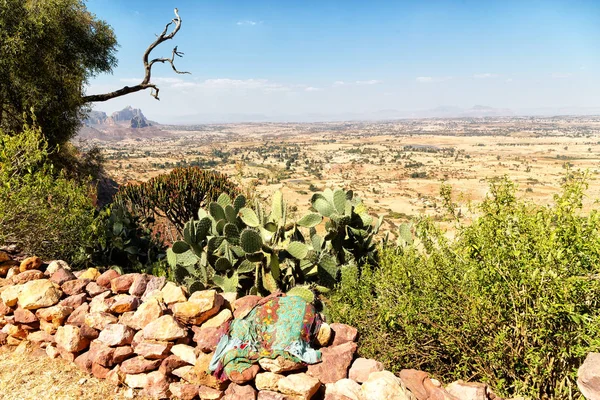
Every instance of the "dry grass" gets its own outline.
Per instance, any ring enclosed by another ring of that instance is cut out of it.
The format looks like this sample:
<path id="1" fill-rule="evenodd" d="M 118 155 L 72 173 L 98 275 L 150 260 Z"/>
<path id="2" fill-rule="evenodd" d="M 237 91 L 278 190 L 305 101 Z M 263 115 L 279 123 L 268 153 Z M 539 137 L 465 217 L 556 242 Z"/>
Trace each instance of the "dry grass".
<path id="1" fill-rule="evenodd" d="M 75 365 L 59 358 L 55 360 L 50 359 L 43 353 L 39 356 L 29 350 L 23 353 L 5 348 L 0 348 L 0 399 L 5 400 L 65 400 L 69 399 L 78 400 L 119 400 L 126 399 L 124 388 L 118 388 L 104 381 L 95 378 L 78 369 Z"/>

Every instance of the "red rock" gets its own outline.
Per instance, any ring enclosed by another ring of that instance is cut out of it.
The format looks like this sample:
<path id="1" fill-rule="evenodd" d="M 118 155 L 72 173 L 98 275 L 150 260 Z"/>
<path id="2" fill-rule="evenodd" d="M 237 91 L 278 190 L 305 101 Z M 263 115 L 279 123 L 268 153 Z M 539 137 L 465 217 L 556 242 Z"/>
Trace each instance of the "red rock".
<path id="1" fill-rule="evenodd" d="M 39 269 L 42 265 L 42 260 L 38 257 L 32 256 L 34 257 L 29 257 L 23 260 L 21 263 L 19 268 L 20 272 L 23 272 L 29 270 L 35 269 Z"/>
<path id="2" fill-rule="evenodd" d="M 147 374 L 147 382 L 145 388 L 139 393 L 143 396 L 159 399 L 170 398 L 169 385 L 170 384 L 169 380 L 165 375 L 158 371 L 154 371 Z"/>
<path id="3" fill-rule="evenodd" d="M 353 342 L 346 342 L 346 343 L 336 346 L 329 347 L 321 349 L 322 355 L 322 362 L 308 366 L 307 374 L 316 378 L 322 383 L 326 384 L 335 382 L 348 377 L 348 370 L 352 361 L 357 348 L 357 344 Z"/>
<path id="4" fill-rule="evenodd" d="M 148 359 L 164 359 L 168 357 L 170 353 L 173 343 L 165 341 L 142 341 L 136 345 L 134 349 L 135 353 Z"/>
<path id="5" fill-rule="evenodd" d="M 263 297 L 258 296 L 248 295 L 236 300 L 234 303 L 234 316 L 237 320 L 245 317 L 257 304 Z"/>
<path id="6" fill-rule="evenodd" d="M 75 279 L 68 281 L 64 282 L 61 286 L 62 291 L 66 294 L 70 296 L 76 295 L 84 293 L 86 285 L 91 281 L 88 279 Z"/>
<path id="7" fill-rule="evenodd" d="M 600 399 L 600 353 L 591 352 L 586 357 L 584 361 L 578 370 L 577 377 L 577 385 L 583 395 L 588 399 Z"/>
<path id="8" fill-rule="evenodd" d="M 38 318 L 36 316 L 32 311 L 23 309 L 19 307 L 14 312 L 15 322 L 22 324 L 30 324 L 36 322 L 38 322 Z"/>
<path id="9" fill-rule="evenodd" d="M 89 374 L 93 373 L 92 372 L 92 362 L 89 357 L 89 352 L 84 352 L 78 356 L 74 359 L 74 363 L 83 371 Z"/>
<path id="10" fill-rule="evenodd" d="M 106 379 L 106 381 L 116 386 L 118 386 L 123 383 L 124 379 L 123 380 L 123 375 L 120 371 L 120 367 L 121 366 L 117 365 L 107 374 Z"/>
<path id="11" fill-rule="evenodd" d="M 121 346 L 131 344 L 134 335 L 134 331 L 130 328 L 124 325 L 120 324 L 110 324 L 101 331 L 99 335 L 98 340 L 110 346 Z"/>
<path id="12" fill-rule="evenodd" d="M 27 270 L 29 271 L 22 272 L 17 275 L 13 276 L 10 280 L 13 284 L 23 284 L 30 281 L 35 280 L 43 279 L 45 277 L 43 273 L 44 272 L 42 272 L 38 270 Z"/>
<path id="13" fill-rule="evenodd" d="M 197 345 L 197 349 L 205 353 L 210 353 L 216 350 L 217 345 L 222 337 L 225 333 L 223 329 L 219 328 L 211 328 L 213 327 L 206 328 L 191 326 L 194 333 L 193 340 Z"/>
<path id="14" fill-rule="evenodd" d="M 222 400 L 256 400 L 257 394 L 256 390 L 250 385 L 240 385 L 233 383 L 229 385 L 229 386 L 224 393 Z"/>
<path id="15" fill-rule="evenodd" d="M 138 274 L 134 279 L 129 289 L 129 295 L 140 297 L 145 293 L 147 286 L 148 282 L 151 280 L 152 276 L 147 274 Z"/>
<path id="16" fill-rule="evenodd" d="M 111 284 L 111 280 L 116 278 L 120 276 L 119 272 L 116 271 L 116 270 L 110 269 L 100 275 L 96 280 L 97 284 L 106 288 L 110 288 Z"/>
<path id="17" fill-rule="evenodd" d="M 148 298 L 149 294 L 156 290 L 160 291 L 165 285 L 166 283 L 166 278 L 164 277 L 155 277 L 153 276 L 148 282 L 146 286 L 146 289 L 144 293 L 141 298 L 144 303 Z"/>
<path id="18" fill-rule="evenodd" d="M 223 391 L 209 387 L 201 385 L 198 389 L 198 392 L 200 399 L 205 400 L 216 400 L 221 399 L 223 395 Z"/>
<path id="19" fill-rule="evenodd" d="M 95 340 L 94 346 L 90 346 L 89 355 L 90 361 L 97 364 L 101 365 L 105 367 L 111 367 L 114 365 L 113 361 L 115 349 L 105 345 L 106 344 L 96 341 Z"/>
<path id="20" fill-rule="evenodd" d="M 85 286 L 85 290 L 90 297 L 94 297 L 99 295 L 105 292 L 109 292 L 109 289 L 103 286 L 98 284 L 97 282 L 91 281 Z"/>
<path id="21" fill-rule="evenodd" d="M 330 324 L 330 326 L 334 336 L 331 346 L 332 347 L 348 342 L 355 342 L 357 338 L 358 334 L 357 329 L 351 326 L 344 324 L 336 323 Z"/>
<path id="22" fill-rule="evenodd" d="M 1 301 L 0 302 L 0 317 L 10 314 L 13 312 L 11 308 L 7 306 Z"/>
<path id="23" fill-rule="evenodd" d="M 56 342 L 59 349 L 61 348 L 68 352 L 78 352 L 83 350 L 89 345 L 89 341 L 82 336 L 80 332 L 80 328 L 72 325 L 66 325 L 64 326 L 58 327 L 55 337 Z"/>
<path id="24" fill-rule="evenodd" d="M 131 295 L 120 294 L 113 297 L 114 301 L 110 307 L 110 311 L 114 313 L 121 314 L 128 312 L 135 311 L 139 304 L 139 298 Z"/>
<path id="25" fill-rule="evenodd" d="M 374 372 L 383 371 L 384 367 L 382 363 L 372 359 L 361 358 L 357 358 L 353 363 L 349 371 L 349 377 L 350 379 L 359 383 L 362 383 L 368 380 L 370 373 Z"/>
<path id="26" fill-rule="evenodd" d="M 60 268 L 62 269 L 59 269 L 51 275 L 50 279 L 51 281 L 60 285 L 68 281 L 76 279 L 75 275 L 70 271 Z"/>
<path id="27" fill-rule="evenodd" d="M 258 392 L 257 400 L 288 400 L 297 399 L 294 397 L 287 396 L 281 393 L 276 392 L 272 391 L 262 390 Z"/>
<path id="28" fill-rule="evenodd" d="M 400 371 L 399 376 L 402 383 L 414 396 L 417 400 L 426 399 L 434 399 L 459 400 L 448 393 L 442 388 L 432 382 L 427 373 L 425 372 L 413 369 L 405 369 Z M 371 374 L 367 382 L 372 381 L 374 376 L 385 373 L 384 371 Z"/>
<path id="29" fill-rule="evenodd" d="M 123 361 L 121 364 L 120 371 L 126 374 L 138 374 L 147 372 L 152 371 L 158 369 L 161 364 L 161 360 L 148 360 L 140 356 L 132 358 Z"/>
<path id="30" fill-rule="evenodd" d="M 135 354 L 131 346 L 120 346 L 115 348 L 114 349 L 113 360 L 113 364 L 120 364 L 127 359 L 132 357 Z"/>
<path id="31" fill-rule="evenodd" d="M 188 363 L 173 355 L 171 355 L 166 358 L 162 361 L 158 370 L 164 374 L 171 374 L 173 370 L 174 370 L 181 367 L 189 365 Z"/>
<path id="32" fill-rule="evenodd" d="M 489 390 L 486 384 L 477 382 L 465 382 L 461 380 L 450 383 L 445 389 L 445 392 L 451 396 L 453 396 L 457 399 L 464 400 L 488 400 L 489 396 L 488 395 Z M 446 394 L 442 388 L 438 388 L 439 392 Z"/>
<path id="33" fill-rule="evenodd" d="M 118 320 L 114 315 L 108 313 L 102 312 L 91 312 L 85 315 L 84 320 L 85 325 L 89 326 L 95 329 L 102 330 L 106 327 L 111 324 L 115 324 Z"/>
<path id="34" fill-rule="evenodd" d="M 83 303 L 83 304 L 74 309 L 74 310 L 69 316 L 67 320 L 66 324 L 70 325 L 81 326 L 85 324 L 85 317 L 89 311 L 89 307 L 88 303 Z"/>
<path id="35" fill-rule="evenodd" d="M 188 384 L 181 382 L 174 382 L 169 385 L 169 389 L 172 395 L 177 398 L 181 400 L 191 400 L 195 398 L 198 394 L 198 385 Z"/>
<path id="36" fill-rule="evenodd" d="M 0 345 L 5 345 L 7 342 L 8 334 L 0 331 Z"/>
<path id="37" fill-rule="evenodd" d="M 106 379 L 107 376 L 110 371 L 110 369 L 96 363 L 92 363 L 92 373 L 96 378 L 101 379 Z"/>
<path id="38" fill-rule="evenodd" d="M 140 274 L 126 274 L 115 278 L 111 280 L 111 288 L 112 292 L 116 294 L 123 293 L 127 293 L 132 285 L 134 280 Z"/>
<path id="39" fill-rule="evenodd" d="M 80 294 L 67 297 L 59 302 L 59 305 L 64 306 L 75 308 L 76 308 L 85 303 L 87 297 L 86 293 L 80 293 Z"/>
<path id="40" fill-rule="evenodd" d="M 60 346 L 57 346 L 56 350 L 57 350 L 60 356 L 60 357 L 69 362 L 74 362 L 74 361 L 78 354 L 75 352 L 70 352 Z"/>
<path id="41" fill-rule="evenodd" d="M 40 330 L 41 331 L 37 331 L 29 333 L 27 337 L 27 340 L 33 343 L 55 343 L 54 337 L 52 334 L 48 334 L 47 332 Z"/>

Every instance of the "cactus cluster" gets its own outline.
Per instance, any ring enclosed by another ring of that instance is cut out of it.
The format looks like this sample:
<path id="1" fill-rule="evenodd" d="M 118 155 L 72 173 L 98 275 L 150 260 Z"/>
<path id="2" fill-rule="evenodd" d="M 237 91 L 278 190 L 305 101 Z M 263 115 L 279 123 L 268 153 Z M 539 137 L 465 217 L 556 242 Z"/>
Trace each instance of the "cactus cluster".
<path id="1" fill-rule="evenodd" d="M 198 218 L 186 222 L 183 232 L 183 240 L 175 242 L 166 254 L 175 280 L 188 286 L 193 291 L 216 286 L 225 291 L 235 291 L 253 294 L 274 292 L 278 290 L 287 291 L 303 297 L 310 301 L 314 298 L 313 291 L 326 291 L 337 282 L 341 265 L 353 262 L 365 262 L 373 258 L 376 250 L 373 237 L 377 227 L 372 226 L 373 218 L 369 216 L 363 203 L 351 193 L 338 188 L 334 191 L 327 189 L 321 194 L 313 195 L 311 211 L 295 222 L 288 222 L 287 209 L 281 192 L 277 191 L 273 196 L 270 212 L 266 212 L 258 201 L 249 206 L 245 197 L 240 195 L 233 200 L 225 193 L 207 207 L 198 211 Z M 316 228 L 325 219 L 325 232 L 319 235 Z"/>

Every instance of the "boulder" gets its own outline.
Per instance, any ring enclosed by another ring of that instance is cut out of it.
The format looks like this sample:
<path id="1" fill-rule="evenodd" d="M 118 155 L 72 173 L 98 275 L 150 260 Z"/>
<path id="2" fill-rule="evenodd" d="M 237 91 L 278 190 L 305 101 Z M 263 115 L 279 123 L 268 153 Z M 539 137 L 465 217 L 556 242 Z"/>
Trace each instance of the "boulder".
<path id="1" fill-rule="evenodd" d="M 139 304 L 139 298 L 135 296 L 124 294 L 120 294 L 113 297 L 113 301 L 110 307 L 110 311 L 114 313 L 121 314 L 126 312 L 135 311 Z"/>
<path id="2" fill-rule="evenodd" d="M 28 270 L 39 269 L 42 265 L 42 261 L 39 257 L 33 256 L 34 257 L 29 257 L 23 260 L 20 265 L 19 270 L 20 272 L 24 272 Z"/>
<path id="3" fill-rule="evenodd" d="M 161 317 L 164 311 L 163 307 L 158 300 L 154 299 L 149 299 L 148 301 L 143 303 L 139 305 L 134 314 L 131 321 L 133 328 L 138 329 L 144 329 L 149 323 L 154 321 Z"/>
<path id="4" fill-rule="evenodd" d="M 299 373 L 286 376 L 278 381 L 278 391 L 283 394 L 294 396 L 295 399 L 302 400 L 309 400 L 319 390 L 321 383 L 319 380 L 304 373 Z"/>
<path id="5" fill-rule="evenodd" d="M 19 323 L 20 324 L 31 324 L 33 323 L 38 322 L 38 318 L 36 316 L 32 311 L 23 309 L 21 308 L 17 308 L 14 312 L 14 316 L 15 322 Z"/>
<path id="6" fill-rule="evenodd" d="M 134 273 L 130 274 L 127 274 L 119 276 L 115 278 L 110 281 L 111 285 L 111 289 L 113 293 L 118 294 L 124 293 L 128 293 L 129 290 L 135 279 L 139 274 Z"/>
<path id="7" fill-rule="evenodd" d="M 172 354 L 192 365 L 195 365 L 197 359 L 194 348 L 188 345 L 182 344 L 179 344 L 172 346 L 171 351 Z"/>
<path id="8" fill-rule="evenodd" d="M 577 386 L 586 399 L 591 400 L 595 400 L 600 399 L 600 353 L 591 352 L 587 356 L 583 364 L 579 367 L 577 375 Z"/>
<path id="9" fill-rule="evenodd" d="M 147 286 L 148 282 L 151 280 L 152 276 L 147 274 L 137 274 L 132 283 L 129 289 L 129 294 L 133 296 L 141 297 L 145 293 Z"/>
<path id="10" fill-rule="evenodd" d="M 122 373 L 129 374 L 139 374 L 157 370 L 161 364 L 161 360 L 148 360 L 141 356 L 137 356 L 126 360 L 121 363 L 120 369 Z"/>
<path id="11" fill-rule="evenodd" d="M 214 352 L 220 340 L 225 333 L 223 329 L 219 328 L 206 328 L 202 327 L 192 326 L 192 330 L 194 333 L 193 340 L 196 344 L 199 351 L 206 353 Z"/>
<path id="12" fill-rule="evenodd" d="M 109 346 L 121 346 L 126 345 L 131 343 L 133 338 L 134 333 L 133 329 L 121 324 L 116 323 L 107 325 L 99 334 L 98 340 L 104 343 Z"/>
<path id="13" fill-rule="evenodd" d="M 71 271 L 63 269 L 59 269 L 51 275 L 50 280 L 55 283 L 59 285 L 61 285 L 66 282 L 71 280 L 75 280 L 76 278 L 74 274 Z"/>
<path id="14" fill-rule="evenodd" d="M 83 304 L 75 308 L 73 312 L 69 316 L 67 320 L 66 324 L 72 325 L 81 326 L 85 324 L 85 318 L 89 311 L 89 306 L 87 303 L 83 303 Z"/>
<path id="15" fill-rule="evenodd" d="M 176 340 L 187 336 L 186 329 L 179 324 L 171 315 L 164 315 L 147 325 L 143 330 L 145 339 L 164 341 Z"/>
<path id="16" fill-rule="evenodd" d="M 263 370 L 274 373 L 281 373 L 295 371 L 306 368 L 305 364 L 301 362 L 296 362 L 285 358 L 281 356 L 276 357 L 278 358 L 273 359 L 267 358 L 263 358 L 259 359 L 259 364 Z"/>
<path id="17" fill-rule="evenodd" d="M 75 279 L 73 280 L 67 281 L 61 284 L 61 288 L 64 293 L 70 296 L 81 294 L 85 292 L 86 285 L 91 281 L 88 279 Z"/>
<path id="18" fill-rule="evenodd" d="M 89 357 L 89 352 L 84 352 L 75 358 L 74 363 L 83 371 L 89 374 L 92 374 L 92 364 L 93 364 Z"/>
<path id="19" fill-rule="evenodd" d="M 249 295 L 236 299 L 233 306 L 234 310 L 234 317 L 237 319 L 241 319 L 245 317 L 258 303 L 263 298 L 259 296 Z"/>
<path id="20" fill-rule="evenodd" d="M 334 383 L 330 383 L 326 385 L 325 396 L 325 400 L 362 400 L 363 398 L 361 385 L 353 380 L 349 379 L 343 379 Z"/>
<path id="21" fill-rule="evenodd" d="M 165 374 L 170 374 L 175 370 L 181 367 L 188 365 L 188 363 L 184 361 L 173 355 L 171 355 L 164 359 L 161 363 L 159 370 L 160 371 Z"/>
<path id="22" fill-rule="evenodd" d="M 258 392 L 257 400 L 294 400 L 297 398 L 295 397 L 288 396 L 274 391 L 268 391 L 264 390 Z"/>
<path id="23" fill-rule="evenodd" d="M 113 364 L 119 364 L 126 360 L 127 359 L 131 358 L 134 354 L 134 352 L 131 346 L 120 346 L 115 348 L 114 349 L 113 360 Z"/>
<path id="24" fill-rule="evenodd" d="M 105 292 L 108 293 L 110 292 L 110 289 L 97 283 L 98 282 L 90 281 L 86 281 L 88 282 L 86 286 L 85 287 L 85 291 L 90 297 L 94 297 L 99 295 L 100 294 Z"/>
<path id="25" fill-rule="evenodd" d="M 160 291 L 162 295 L 163 301 L 168 305 L 180 302 L 185 302 L 187 299 L 183 290 L 180 286 L 178 286 L 172 282 L 168 282 Z"/>
<path id="26" fill-rule="evenodd" d="M 96 363 L 92 363 L 92 372 L 93 376 L 99 379 L 106 379 L 111 369 Z"/>
<path id="27" fill-rule="evenodd" d="M 111 324 L 116 324 L 118 320 L 114 315 L 108 313 L 102 312 L 92 312 L 84 315 L 84 323 L 88 326 L 95 329 L 102 330 Z"/>
<path id="28" fill-rule="evenodd" d="M 135 353 L 147 359 L 164 359 L 168 357 L 170 353 L 171 348 L 173 347 L 173 343 L 166 341 L 143 341 L 139 343 L 134 347 Z"/>
<path id="29" fill-rule="evenodd" d="M 225 308 L 220 311 L 216 315 L 209 319 L 205 321 L 202 325 L 203 328 L 220 328 L 224 326 L 230 322 L 233 318 L 233 314 L 229 309 Z"/>
<path id="30" fill-rule="evenodd" d="M 255 378 L 255 385 L 258 390 L 265 390 L 278 391 L 278 384 L 279 380 L 283 379 L 285 377 L 282 375 L 270 372 L 264 372 L 262 373 L 258 373 Z"/>
<path id="31" fill-rule="evenodd" d="M 12 286 L 8 286 L 0 293 L 0 297 L 5 305 L 9 307 L 13 307 L 17 305 L 19 293 L 24 289 L 24 285 L 14 285 Z"/>
<path id="32" fill-rule="evenodd" d="M 164 277 L 158 277 L 152 276 L 148 282 L 147 283 L 146 288 L 143 295 L 141 297 L 144 303 L 147 299 L 149 294 L 155 291 L 160 291 L 164 286 L 166 282 L 166 278 Z"/>
<path id="33" fill-rule="evenodd" d="M 232 382 L 225 391 L 222 400 L 256 400 L 257 394 L 256 390 L 250 385 L 239 385 Z"/>
<path id="34" fill-rule="evenodd" d="M 30 281 L 24 284 L 22 289 L 18 296 L 18 303 L 21 308 L 31 310 L 52 306 L 58 303 L 62 294 L 62 292 L 51 281 L 44 279 Z"/>
<path id="35" fill-rule="evenodd" d="M 120 372 L 120 367 L 121 366 L 117 365 L 107 374 L 106 379 L 106 381 L 114 385 L 114 386 L 118 386 L 122 384 L 124 379 L 123 380 L 123 375 L 125 375 Z"/>
<path id="36" fill-rule="evenodd" d="M 95 281 L 100 275 L 99 271 L 95 268 L 88 268 L 88 269 L 79 275 L 78 278 L 83 280 L 84 279 L 88 279 L 92 281 Z"/>
<path id="37" fill-rule="evenodd" d="M 70 316 L 74 309 L 73 307 L 64 306 L 59 304 L 48 308 L 38 309 L 36 312 L 36 317 L 47 322 L 50 322 L 57 328 L 65 323 L 63 322 Z"/>
<path id="38" fill-rule="evenodd" d="M 147 374 L 146 385 L 140 393 L 142 396 L 146 396 L 150 398 L 161 399 L 170 398 L 169 385 L 170 384 L 166 376 L 159 371 L 154 371 Z"/>
<path id="39" fill-rule="evenodd" d="M 191 400 L 195 398 L 198 394 L 198 386 L 181 382 L 174 382 L 169 385 L 169 389 L 172 395 L 176 398 L 183 400 Z"/>
<path id="40" fill-rule="evenodd" d="M 120 276 L 119 272 L 116 271 L 116 270 L 110 269 L 101 274 L 96 280 L 96 282 L 98 285 L 103 287 L 107 289 L 110 289 L 111 285 L 111 280 L 116 278 Z"/>
<path id="41" fill-rule="evenodd" d="M 458 399 L 463 400 L 488 400 L 487 385 L 482 383 L 472 382 L 465 382 L 461 380 L 453 382 L 446 387 L 446 391 L 452 396 Z"/>
<path id="42" fill-rule="evenodd" d="M 349 378 L 357 382 L 362 383 L 366 381 L 371 373 L 374 372 L 384 371 L 384 367 L 382 363 L 377 361 L 373 359 L 361 358 L 357 358 L 352 364 L 349 373 Z"/>
<path id="43" fill-rule="evenodd" d="M 222 297 L 215 290 L 195 291 L 188 301 L 177 302 L 172 305 L 173 314 L 175 318 L 184 323 L 192 325 L 201 325 L 218 313 L 224 301 Z M 231 312 L 226 309 L 227 314 L 223 314 L 221 319 L 231 318 Z M 221 321 L 216 321 L 211 327 L 219 327 Z M 163 290 L 169 286 L 168 283 Z"/>
<path id="44" fill-rule="evenodd" d="M 324 348 L 321 349 L 322 357 L 322 362 L 308 366 L 307 374 L 316 378 L 323 383 L 334 383 L 339 380 L 348 378 L 348 370 L 352 361 L 357 348 L 357 344 L 353 342 L 346 342 L 340 345 Z"/>
<path id="45" fill-rule="evenodd" d="M 54 344 L 55 343 L 54 336 L 44 331 L 36 331 L 29 333 L 27 336 L 27 340 L 33 343 L 38 343 L 36 344 L 45 343 L 50 343 Z"/>
<path id="46" fill-rule="evenodd" d="M 344 324 L 338 323 L 334 323 L 330 325 L 330 327 L 333 333 L 333 341 L 330 346 L 336 346 L 348 342 L 355 342 L 357 338 L 358 334 L 357 329 L 351 326 Z"/>
<path id="47" fill-rule="evenodd" d="M 51 262 L 50 262 L 46 269 L 46 275 L 50 276 L 60 269 L 63 269 L 69 271 L 71 270 L 71 268 L 68 264 L 68 263 L 62 260 L 55 260 Z"/>
<path id="48" fill-rule="evenodd" d="M 70 325 L 66 325 L 58 327 L 56 333 L 55 338 L 57 346 L 59 350 L 63 349 L 67 352 L 73 353 L 81 351 L 85 349 L 89 344 L 89 340 L 85 339 L 80 333 L 80 328 L 76 326 Z"/>
<path id="49" fill-rule="evenodd" d="M 414 398 L 409 391 L 404 389 L 399 378 L 389 371 L 372 372 L 368 379 L 362 385 L 362 392 L 364 400 L 414 400 Z"/>
<path id="50" fill-rule="evenodd" d="M 321 325 L 317 334 L 316 342 L 322 347 L 324 347 L 328 346 L 330 342 L 333 335 L 332 329 L 331 328 L 329 324 L 323 322 Z"/>
<path id="51" fill-rule="evenodd" d="M 86 302 L 87 297 L 85 293 L 80 293 L 82 294 L 74 295 L 65 298 L 59 302 L 59 305 L 69 307 L 76 308 L 80 306 Z"/>
<path id="52" fill-rule="evenodd" d="M 108 296 L 112 295 L 108 290 L 96 296 L 91 300 L 90 305 L 90 312 L 105 312 L 109 311 L 111 305 L 114 300 Z"/>
<path id="53" fill-rule="evenodd" d="M 222 390 L 226 387 L 226 384 L 208 372 L 208 368 L 213 355 L 211 354 L 200 354 L 197 359 L 196 364 L 191 369 L 183 378 L 185 380 L 190 383 L 200 385 L 207 386 L 215 389 Z"/>
<path id="54" fill-rule="evenodd" d="M 199 386 L 198 391 L 198 395 L 201 400 L 217 400 L 222 398 L 223 396 L 223 391 L 209 387 L 205 386 Z"/>
<path id="55" fill-rule="evenodd" d="M 125 374 L 124 382 L 128 387 L 136 389 L 136 388 L 140 389 L 144 388 L 147 384 L 148 379 L 147 378 L 147 374 L 143 373 L 139 374 Z M 120 368 L 121 373 L 123 373 L 122 369 Z"/>
<path id="56" fill-rule="evenodd" d="M 13 284 L 23 284 L 30 281 L 44 279 L 45 276 L 44 273 L 38 270 L 28 270 L 12 277 L 10 280 Z"/>

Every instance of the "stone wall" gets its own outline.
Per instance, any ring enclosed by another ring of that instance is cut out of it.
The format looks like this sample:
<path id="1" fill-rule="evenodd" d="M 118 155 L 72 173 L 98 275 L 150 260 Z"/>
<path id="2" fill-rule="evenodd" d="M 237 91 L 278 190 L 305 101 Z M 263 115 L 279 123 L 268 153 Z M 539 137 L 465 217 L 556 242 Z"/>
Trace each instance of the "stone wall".
<path id="1" fill-rule="evenodd" d="M 184 289 L 162 278 L 143 274 L 120 274 L 112 269 L 102 273 L 95 269 L 73 272 L 65 262 L 57 260 L 45 265 L 38 257 L 31 257 L 20 262 L 12 261 L 6 253 L 0 252 L 0 345 L 16 346 L 31 343 L 52 358 L 61 357 L 74 363 L 83 370 L 116 385 L 125 385 L 135 392 L 151 398 L 208 399 L 273 399 L 382 400 L 386 399 L 409 400 L 445 399 L 486 400 L 500 399 L 484 384 L 455 382 L 445 387 L 422 371 L 404 370 L 397 376 L 386 370 L 379 361 L 357 357 L 357 330 L 351 326 L 333 323 L 325 330 L 327 346 L 321 348 L 322 362 L 312 365 L 296 364 L 283 359 L 262 359 L 254 374 L 244 382 L 223 382 L 208 373 L 208 365 L 219 340 L 226 331 L 227 322 L 235 318 L 243 318 L 262 299 L 256 296 L 236 298 L 235 294 L 206 290 L 188 295 Z"/>

